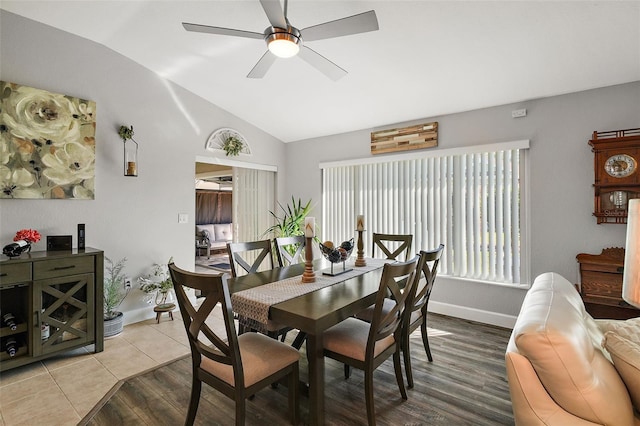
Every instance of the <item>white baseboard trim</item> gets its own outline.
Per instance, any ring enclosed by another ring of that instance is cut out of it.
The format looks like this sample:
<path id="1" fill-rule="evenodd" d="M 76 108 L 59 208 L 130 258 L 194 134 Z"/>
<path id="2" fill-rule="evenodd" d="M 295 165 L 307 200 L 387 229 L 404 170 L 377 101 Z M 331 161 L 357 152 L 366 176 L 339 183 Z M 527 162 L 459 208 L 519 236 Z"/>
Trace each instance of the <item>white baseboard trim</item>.
<path id="1" fill-rule="evenodd" d="M 430 301 L 428 307 L 429 312 L 455 317 L 478 322 L 506 328 L 513 329 L 517 317 L 494 312 L 481 310 L 473 308 L 432 301 Z"/>

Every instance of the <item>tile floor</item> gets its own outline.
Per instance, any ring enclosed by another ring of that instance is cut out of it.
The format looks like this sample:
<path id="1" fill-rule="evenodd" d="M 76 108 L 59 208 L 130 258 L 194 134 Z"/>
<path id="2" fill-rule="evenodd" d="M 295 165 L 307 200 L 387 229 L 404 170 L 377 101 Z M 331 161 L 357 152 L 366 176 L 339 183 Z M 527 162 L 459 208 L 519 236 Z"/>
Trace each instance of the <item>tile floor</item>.
<path id="1" fill-rule="evenodd" d="M 93 354 L 93 346 L 78 349 L 59 356 L 4 372 L 0 376 L 0 426 L 35 425 L 76 425 L 108 392 L 118 381 L 190 353 L 185 330 L 179 312 L 175 312 L 173 322 L 164 314 L 159 325 L 153 319 L 125 326 L 121 334 L 105 339 L 105 351 Z M 222 325 L 222 318 L 212 318 L 210 326 L 216 328 Z"/>

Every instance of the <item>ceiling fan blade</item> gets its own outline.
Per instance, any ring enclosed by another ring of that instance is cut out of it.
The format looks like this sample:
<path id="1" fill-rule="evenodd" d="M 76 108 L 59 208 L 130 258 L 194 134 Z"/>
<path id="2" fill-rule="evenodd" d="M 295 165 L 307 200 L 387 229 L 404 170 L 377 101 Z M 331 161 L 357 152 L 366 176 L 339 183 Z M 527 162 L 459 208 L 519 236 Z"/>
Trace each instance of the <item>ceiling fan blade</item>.
<path id="1" fill-rule="evenodd" d="M 379 30 L 377 18 L 374 10 L 366 12 L 313 26 L 301 30 L 303 40 L 306 42 L 355 34 Z"/>
<path id="2" fill-rule="evenodd" d="M 247 76 L 247 78 L 262 78 L 270 68 L 273 64 L 277 58 L 276 56 L 272 54 L 268 49 L 261 58 L 256 64 Z"/>
<path id="3" fill-rule="evenodd" d="M 334 81 L 336 81 L 345 76 L 348 72 L 343 69 L 323 56 L 308 47 L 303 45 L 298 55 L 304 60 Z"/>
<path id="4" fill-rule="evenodd" d="M 183 22 L 183 27 L 188 31 L 221 35 L 235 36 L 249 38 L 260 39 L 264 39 L 264 34 L 255 32 L 233 29 L 218 27 Z"/>
<path id="5" fill-rule="evenodd" d="M 279 0 L 259 0 L 266 14 L 268 19 L 272 26 L 285 29 L 287 28 L 287 22 L 281 5 Z"/>

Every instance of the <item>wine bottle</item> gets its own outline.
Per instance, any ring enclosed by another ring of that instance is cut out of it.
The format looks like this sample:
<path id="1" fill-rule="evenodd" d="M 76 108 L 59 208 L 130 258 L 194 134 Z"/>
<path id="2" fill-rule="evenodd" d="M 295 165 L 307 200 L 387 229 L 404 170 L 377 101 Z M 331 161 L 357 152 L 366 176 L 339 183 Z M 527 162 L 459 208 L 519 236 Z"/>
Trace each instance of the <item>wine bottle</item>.
<path id="1" fill-rule="evenodd" d="M 24 252 L 30 251 L 31 247 L 30 243 L 25 240 L 19 240 L 11 244 L 6 245 L 3 249 L 3 254 L 10 257 L 16 257 L 20 256 Z"/>
<path id="2" fill-rule="evenodd" d="M 48 339 L 50 335 L 50 325 L 46 322 L 43 321 L 41 324 L 41 338 L 43 341 L 48 340 Z M 46 309 L 42 309 L 42 314 L 44 314 L 45 310 Z"/>
<path id="3" fill-rule="evenodd" d="M 6 340 L 5 345 L 5 350 L 10 357 L 15 357 L 16 354 L 19 347 L 19 345 L 17 341 L 14 337 L 10 337 Z"/>
<path id="4" fill-rule="evenodd" d="M 2 321 L 5 326 L 8 327 L 12 330 L 16 330 L 17 326 L 16 319 L 13 314 L 9 312 L 10 313 L 5 313 L 2 317 Z"/>

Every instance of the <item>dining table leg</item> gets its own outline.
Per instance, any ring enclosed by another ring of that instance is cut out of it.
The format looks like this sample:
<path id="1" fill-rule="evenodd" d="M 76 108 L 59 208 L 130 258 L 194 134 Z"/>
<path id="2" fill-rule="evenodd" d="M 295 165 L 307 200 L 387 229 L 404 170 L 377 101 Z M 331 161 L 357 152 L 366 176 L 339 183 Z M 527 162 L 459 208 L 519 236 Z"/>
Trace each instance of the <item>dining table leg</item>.
<path id="1" fill-rule="evenodd" d="M 307 334 L 307 355 L 309 367 L 309 425 L 324 425 L 324 364 L 323 337 L 322 333 L 315 335 Z"/>

